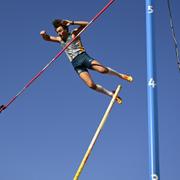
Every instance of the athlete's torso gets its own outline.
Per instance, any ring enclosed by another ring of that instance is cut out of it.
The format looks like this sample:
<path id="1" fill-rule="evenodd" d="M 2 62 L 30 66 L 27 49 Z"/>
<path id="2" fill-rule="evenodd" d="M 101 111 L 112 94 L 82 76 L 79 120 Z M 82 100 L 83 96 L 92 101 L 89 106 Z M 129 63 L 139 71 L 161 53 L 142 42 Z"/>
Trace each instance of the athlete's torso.
<path id="1" fill-rule="evenodd" d="M 85 52 L 85 50 L 82 44 L 80 37 L 77 38 L 77 39 L 73 41 L 65 51 L 67 56 L 68 56 L 68 57 L 70 61 L 71 63 L 72 61 L 75 57 L 83 52 Z M 61 41 L 61 46 L 64 47 L 72 40 L 72 33 L 69 33 L 66 41 L 67 42 Z"/>

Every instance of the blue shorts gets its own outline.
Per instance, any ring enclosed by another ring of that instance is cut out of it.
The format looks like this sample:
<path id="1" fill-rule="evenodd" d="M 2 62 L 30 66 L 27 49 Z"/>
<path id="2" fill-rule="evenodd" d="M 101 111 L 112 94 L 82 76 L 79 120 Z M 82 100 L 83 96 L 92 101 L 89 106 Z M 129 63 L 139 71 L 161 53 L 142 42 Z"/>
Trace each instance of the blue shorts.
<path id="1" fill-rule="evenodd" d="M 76 56 L 72 61 L 73 62 L 71 62 L 76 72 L 79 74 L 83 72 L 88 72 L 88 69 L 92 69 L 92 64 L 91 64 L 94 59 L 95 58 L 90 57 L 86 52 L 82 52 L 82 53 Z"/>

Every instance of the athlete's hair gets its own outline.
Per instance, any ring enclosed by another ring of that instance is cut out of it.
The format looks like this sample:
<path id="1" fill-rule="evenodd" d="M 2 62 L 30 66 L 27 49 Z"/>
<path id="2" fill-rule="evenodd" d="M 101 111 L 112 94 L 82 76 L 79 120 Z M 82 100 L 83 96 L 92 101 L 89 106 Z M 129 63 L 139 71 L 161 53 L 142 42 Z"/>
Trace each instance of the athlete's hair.
<path id="1" fill-rule="evenodd" d="M 55 29 L 56 29 L 60 26 L 62 26 L 65 30 L 69 31 L 69 30 L 68 26 L 65 25 L 63 20 L 59 19 L 56 19 L 52 21 L 52 23 Z"/>

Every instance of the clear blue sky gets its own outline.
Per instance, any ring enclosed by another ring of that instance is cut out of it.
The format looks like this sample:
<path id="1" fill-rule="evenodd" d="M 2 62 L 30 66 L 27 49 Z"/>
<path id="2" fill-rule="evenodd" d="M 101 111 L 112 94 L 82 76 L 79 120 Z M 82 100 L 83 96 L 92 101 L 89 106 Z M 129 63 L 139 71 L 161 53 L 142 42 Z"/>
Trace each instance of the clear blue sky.
<path id="1" fill-rule="evenodd" d="M 92 91 L 79 79 L 65 55 L 63 54 L 35 83 L 4 112 L 0 116 L 0 180 L 67 180 L 72 179 L 84 155 L 96 129 L 109 103 L 110 98 Z M 116 89 L 118 84 L 122 84 L 123 88 L 121 94 L 123 105 L 115 104 L 80 178 L 86 180 L 117 180 L 121 179 L 128 180 L 136 179 L 141 180 L 148 179 L 148 135 L 146 77 L 146 54 L 145 31 L 145 1 L 117 1 L 101 17 L 82 35 L 82 39 L 88 53 L 104 64 L 124 73 L 131 73 L 134 77 L 134 84 L 129 84 L 115 77 L 91 72 L 95 82 L 96 82 L 111 90 Z M 35 0 L 27 1 L 19 0 L 13 1 L 1 0 L 0 13 L 1 29 L 0 51 L 1 69 L 0 104 L 6 103 L 11 98 L 39 71 L 60 51 L 59 45 L 43 41 L 38 33 L 42 30 L 46 30 L 49 34 L 56 35 L 50 21 L 56 18 L 75 20 L 90 20 L 109 1 L 105 0 L 97 1 L 93 0 L 89 1 L 79 0 L 60 1 L 54 0 L 49 1 Z M 158 95 L 160 143 L 160 167 L 162 180 L 180 179 L 179 169 L 180 165 L 180 144 L 179 140 L 180 134 L 180 118 L 179 114 L 180 100 L 180 72 L 178 72 L 169 24 L 168 14 L 166 1 L 156 1 L 156 52 L 158 83 Z M 179 0 L 173 0 L 173 12 L 178 40 L 180 42 L 180 33 L 179 10 L 180 4 Z"/>

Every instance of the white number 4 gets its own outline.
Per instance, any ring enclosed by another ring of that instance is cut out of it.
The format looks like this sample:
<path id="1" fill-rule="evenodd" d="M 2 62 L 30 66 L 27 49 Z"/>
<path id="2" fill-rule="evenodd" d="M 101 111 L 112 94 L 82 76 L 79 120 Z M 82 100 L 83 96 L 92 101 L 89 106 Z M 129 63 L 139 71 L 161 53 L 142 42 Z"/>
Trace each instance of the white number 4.
<path id="1" fill-rule="evenodd" d="M 149 81 L 148 85 L 154 88 L 155 88 L 156 84 L 155 80 L 152 79 L 152 77 Z"/>

